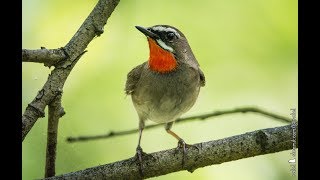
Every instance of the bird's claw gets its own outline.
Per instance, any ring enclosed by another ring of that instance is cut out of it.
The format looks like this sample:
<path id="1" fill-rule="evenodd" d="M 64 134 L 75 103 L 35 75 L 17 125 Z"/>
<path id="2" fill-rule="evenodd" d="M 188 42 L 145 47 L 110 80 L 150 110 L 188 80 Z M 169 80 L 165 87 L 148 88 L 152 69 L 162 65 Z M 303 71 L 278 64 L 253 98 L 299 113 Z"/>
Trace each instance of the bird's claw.
<path id="1" fill-rule="evenodd" d="M 142 178 L 144 174 L 143 172 L 142 161 L 142 156 L 148 155 L 144 152 L 143 151 L 142 149 L 139 145 L 136 149 L 135 160 L 136 158 L 135 162 L 136 160 L 139 165 L 139 172 L 141 176 Z"/>
<path id="2" fill-rule="evenodd" d="M 178 142 L 177 150 L 181 149 L 181 147 L 183 151 L 182 166 L 184 166 L 186 157 L 187 149 L 187 148 L 194 147 L 199 151 L 199 148 L 197 146 L 188 144 L 186 143 L 185 142 L 183 139 L 180 139 Z"/>
<path id="3" fill-rule="evenodd" d="M 151 158 L 153 159 L 153 161 L 157 159 L 153 156 L 153 155 L 145 153 L 139 145 L 136 149 L 135 160 L 133 161 L 136 161 L 139 165 L 139 172 L 142 178 L 143 176 L 144 178 L 143 164 L 142 166 L 143 159 L 147 159 L 147 160 Z"/>

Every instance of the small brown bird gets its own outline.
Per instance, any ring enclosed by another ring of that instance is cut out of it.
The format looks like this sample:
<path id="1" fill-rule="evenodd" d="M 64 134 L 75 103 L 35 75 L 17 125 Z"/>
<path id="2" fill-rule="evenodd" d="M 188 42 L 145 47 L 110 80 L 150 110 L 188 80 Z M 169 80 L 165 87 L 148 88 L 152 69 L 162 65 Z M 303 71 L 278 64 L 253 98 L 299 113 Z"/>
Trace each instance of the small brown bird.
<path id="1" fill-rule="evenodd" d="M 200 88 L 205 85 L 205 77 L 202 71 L 200 70 L 199 65 L 190 47 L 186 38 L 183 33 L 174 27 L 167 25 L 157 25 L 146 28 L 140 26 L 136 26 L 137 29 L 147 36 L 150 51 L 149 60 L 137 66 L 128 73 L 125 88 L 126 95 L 131 95 L 133 103 L 139 117 L 139 138 L 138 145 L 136 149 L 136 155 L 140 164 L 140 172 L 142 172 L 142 154 L 144 153 L 140 145 L 142 132 L 144 128 L 146 119 L 148 119 L 157 123 L 165 123 L 165 127 L 166 131 L 178 140 L 178 147 L 183 148 L 183 157 L 182 164 L 184 164 L 186 149 L 189 145 L 181 138 L 171 130 L 174 121 L 193 106 L 198 96 Z"/>

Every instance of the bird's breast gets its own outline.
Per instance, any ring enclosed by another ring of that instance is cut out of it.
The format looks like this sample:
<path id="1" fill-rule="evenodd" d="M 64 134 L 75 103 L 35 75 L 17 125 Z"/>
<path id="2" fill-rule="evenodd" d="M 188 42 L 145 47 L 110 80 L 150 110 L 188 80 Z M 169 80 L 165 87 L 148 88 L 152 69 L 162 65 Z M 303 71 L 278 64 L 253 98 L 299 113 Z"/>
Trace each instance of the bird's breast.
<path id="1" fill-rule="evenodd" d="M 163 74 L 154 72 L 146 68 L 142 73 L 140 79 L 132 96 L 133 101 L 136 109 L 140 114 L 153 121 L 160 123 L 169 122 L 174 120 L 182 114 L 187 111 L 192 107 L 196 100 L 199 93 L 199 76 L 196 70 L 187 66 L 182 65 L 182 67 L 178 67 L 175 71 L 168 73 Z"/>

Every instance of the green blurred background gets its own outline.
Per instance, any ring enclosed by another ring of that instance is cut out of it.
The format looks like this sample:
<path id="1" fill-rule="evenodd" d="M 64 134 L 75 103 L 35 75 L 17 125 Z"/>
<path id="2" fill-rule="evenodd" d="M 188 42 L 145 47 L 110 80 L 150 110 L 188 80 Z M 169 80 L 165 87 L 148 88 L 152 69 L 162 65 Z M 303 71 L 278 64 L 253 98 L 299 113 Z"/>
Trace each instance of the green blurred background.
<path id="1" fill-rule="evenodd" d="M 65 141 L 68 136 L 89 135 L 101 134 L 113 130 L 126 130 L 138 127 L 138 119 L 130 97 L 124 96 L 124 87 L 127 73 L 135 66 L 147 60 L 149 53 L 146 39 L 143 34 L 135 29 L 134 25 L 149 26 L 157 24 L 168 24 L 179 28 L 186 36 L 206 76 L 207 84 L 201 90 L 198 100 L 192 109 L 183 116 L 193 115 L 242 106 L 256 106 L 290 117 L 290 108 L 297 108 L 298 104 L 297 31 L 297 0 L 213 0 L 191 1 L 153 0 L 121 0 L 108 21 L 103 36 L 94 39 L 87 48 L 88 52 L 79 61 L 71 73 L 65 84 L 62 103 L 67 115 L 60 119 L 56 167 L 57 175 L 132 157 L 135 153 L 138 138 L 137 134 L 102 140 L 70 144 Z M 38 49 L 42 46 L 49 48 L 58 48 L 63 46 L 69 41 L 96 4 L 97 0 L 76 1 L 68 0 L 23 0 L 22 33 L 23 49 Z M 262 180 L 293 179 L 288 161 L 291 157 L 290 150 L 278 153 L 244 159 L 198 169 L 192 174 L 186 171 L 169 174 L 153 179 L 231 179 Z M 203 121 L 197 121 L 174 125 L 173 130 L 190 143 L 195 143 L 218 139 L 259 129 L 284 125 L 285 124 L 262 116 L 248 113 L 229 115 Z M 23 143 L 22 173 L 25 180 L 44 177 L 47 118 L 42 118 L 37 121 Z M 22 63 L 23 112 L 44 84 L 51 70 L 41 64 L 31 63 Z M 142 142 L 142 147 L 145 152 L 153 152 L 176 147 L 177 141 L 167 134 L 163 128 L 144 131 Z"/>

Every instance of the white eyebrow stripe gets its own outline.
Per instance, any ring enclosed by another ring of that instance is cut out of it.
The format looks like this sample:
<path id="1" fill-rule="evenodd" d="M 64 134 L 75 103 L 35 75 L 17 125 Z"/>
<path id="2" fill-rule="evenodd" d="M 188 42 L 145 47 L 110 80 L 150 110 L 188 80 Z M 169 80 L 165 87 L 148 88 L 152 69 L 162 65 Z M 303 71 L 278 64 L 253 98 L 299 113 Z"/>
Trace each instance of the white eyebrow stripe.
<path id="1" fill-rule="evenodd" d="M 158 39 L 156 40 L 157 42 L 162 48 L 171 52 L 173 52 L 173 48 L 165 44 L 161 39 Z"/>
<path id="2" fill-rule="evenodd" d="M 171 32 L 175 33 L 176 36 L 180 38 L 180 34 L 174 29 L 170 27 L 156 26 L 157 27 L 152 27 L 152 30 L 156 31 L 160 31 Z"/>

